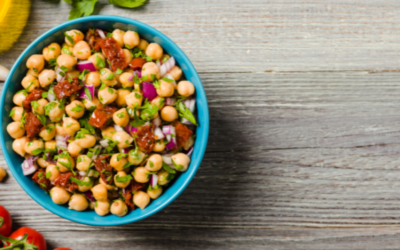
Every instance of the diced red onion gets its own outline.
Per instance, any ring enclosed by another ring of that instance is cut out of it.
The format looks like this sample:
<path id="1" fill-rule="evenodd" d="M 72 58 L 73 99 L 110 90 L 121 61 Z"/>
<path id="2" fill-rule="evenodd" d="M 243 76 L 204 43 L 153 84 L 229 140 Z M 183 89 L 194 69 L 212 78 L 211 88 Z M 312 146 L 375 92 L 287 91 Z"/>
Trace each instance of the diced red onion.
<path id="1" fill-rule="evenodd" d="M 95 154 L 95 153 L 99 147 L 100 148 L 102 147 L 100 145 L 96 145 L 94 148 L 93 154 L 91 158 L 92 159 L 97 159 L 101 152 L 101 149 L 98 154 Z"/>
<path id="2" fill-rule="evenodd" d="M 162 77 L 170 71 L 175 65 L 175 61 L 174 57 L 170 57 L 167 61 L 160 66 L 160 76 Z"/>
<path id="3" fill-rule="evenodd" d="M 191 157 L 192 153 L 193 153 L 193 149 L 195 148 L 191 147 L 192 148 L 188 151 L 187 156 L 190 157 Z"/>
<path id="4" fill-rule="evenodd" d="M 152 120 L 152 123 L 156 126 L 154 127 L 158 127 L 161 126 L 162 122 L 161 118 L 159 117 L 161 116 L 157 116 L 156 118 Z"/>
<path id="5" fill-rule="evenodd" d="M 105 148 L 109 146 L 109 140 L 108 139 L 104 139 L 104 140 L 99 141 L 100 145 Z"/>
<path id="6" fill-rule="evenodd" d="M 59 68 L 57 66 L 56 71 L 56 78 L 57 82 L 61 82 L 65 80 L 66 73 Z M 63 75 L 59 73 L 62 72 L 63 72 Z"/>
<path id="7" fill-rule="evenodd" d="M 95 197 L 94 199 L 93 195 L 91 191 L 87 191 L 82 193 L 92 202 L 95 202 Z"/>
<path id="8" fill-rule="evenodd" d="M 46 161 L 52 164 L 56 164 L 57 162 L 52 159 L 50 152 L 46 152 L 46 156 L 47 160 Z"/>
<path id="9" fill-rule="evenodd" d="M 76 69 L 80 71 L 81 72 L 85 70 L 85 69 L 90 71 L 92 72 L 96 71 L 96 69 L 94 65 L 91 61 L 81 61 L 76 64 Z"/>
<path id="10" fill-rule="evenodd" d="M 194 124 L 185 118 L 182 118 L 181 123 L 187 125 L 194 125 Z"/>
<path id="11" fill-rule="evenodd" d="M 154 135 L 156 140 L 159 140 L 164 138 L 165 136 L 162 131 L 159 127 L 156 127 L 154 130 Z"/>
<path id="12" fill-rule="evenodd" d="M 162 127 L 162 132 L 166 135 L 171 135 L 171 134 L 175 135 L 175 127 L 174 127 L 171 125 L 166 125 Z"/>
<path id="13" fill-rule="evenodd" d="M 129 124 L 125 127 L 125 129 L 130 135 L 132 131 L 133 133 L 134 131 L 134 133 L 138 131 L 138 129 L 137 128 L 132 126 Z"/>
<path id="14" fill-rule="evenodd" d="M 161 63 L 159 60 L 156 62 L 156 64 L 158 67 L 159 68 L 160 68 L 162 64 Z"/>
<path id="15" fill-rule="evenodd" d="M 38 157 L 36 156 L 32 156 L 24 160 L 24 162 L 22 164 L 22 169 L 23 173 L 25 176 L 33 174 L 38 168 L 37 163 L 36 165 L 35 161 Z"/>
<path id="16" fill-rule="evenodd" d="M 124 148 L 120 149 L 120 153 L 126 154 L 130 153 L 128 152 L 133 148 L 131 147 L 129 148 Z"/>
<path id="17" fill-rule="evenodd" d="M 96 29 L 97 34 L 103 39 L 107 38 L 106 37 L 106 34 L 104 33 L 105 32 L 99 29 Z"/>
<path id="18" fill-rule="evenodd" d="M 152 173 L 150 182 L 153 189 L 154 188 L 157 186 L 158 179 L 158 175 L 157 174 L 153 174 Z"/>
<path id="19" fill-rule="evenodd" d="M 174 85 L 175 88 L 177 85 L 176 81 L 175 80 L 171 74 L 169 73 L 168 73 L 166 74 L 161 78 L 167 78 L 171 80 L 171 82 L 170 83 Z"/>
<path id="20" fill-rule="evenodd" d="M 120 126 L 116 124 L 115 123 L 114 127 L 117 132 L 120 131 L 124 131 L 124 129 Z"/>
<path id="21" fill-rule="evenodd" d="M 158 96 L 156 90 L 156 89 L 152 83 L 148 82 L 144 82 L 143 81 L 142 86 L 143 97 L 149 99 L 147 100 L 151 101 Z"/>
<path id="22" fill-rule="evenodd" d="M 165 135 L 168 142 L 171 141 L 172 137 L 170 134 L 167 134 Z"/>
<path id="23" fill-rule="evenodd" d="M 59 150 L 61 149 L 63 150 L 67 150 L 68 145 L 67 143 L 67 139 L 68 141 L 69 137 L 68 138 L 65 136 L 60 135 L 56 135 L 56 145 Z"/>
<path id="24" fill-rule="evenodd" d="M 79 95 L 79 96 L 81 99 L 85 99 L 90 101 L 94 99 L 95 91 L 95 86 L 93 85 L 84 85 L 84 88 L 81 89 Z M 88 89 L 90 93 L 91 97 L 91 98 L 87 96 L 85 89 Z"/>
<path id="25" fill-rule="evenodd" d="M 87 175 L 86 171 L 80 171 L 78 172 L 80 176 L 86 176 Z"/>
<path id="26" fill-rule="evenodd" d="M 53 90 L 53 87 L 50 87 L 47 95 L 47 100 L 48 98 L 49 102 L 52 102 L 56 100 L 55 95 L 54 95 L 49 92 L 54 92 L 49 90 Z"/>
<path id="27" fill-rule="evenodd" d="M 176 101 L 176 98 L 173 98 L 169 97 L 165 99 L 165 105 L 170 106 L 171 106 L 175 105 Z"/>
<path id="28" fill-rule="evenodd" d="M 194 98 L 188 99 L 187 99 L 181 102 L 185 104 L 185 105 L 190 111 L 192 114 L 195 110 L 195 106 L 196 100 Z"/>
<path id="29" fill-rule="evenodd" d="M 171 141 L 169 141 L 166 145 L 166 149 L 169 150 L 173 149 L 174 148 L 176 144 L 174 138 L 176 137 L 173 137 Z"/>

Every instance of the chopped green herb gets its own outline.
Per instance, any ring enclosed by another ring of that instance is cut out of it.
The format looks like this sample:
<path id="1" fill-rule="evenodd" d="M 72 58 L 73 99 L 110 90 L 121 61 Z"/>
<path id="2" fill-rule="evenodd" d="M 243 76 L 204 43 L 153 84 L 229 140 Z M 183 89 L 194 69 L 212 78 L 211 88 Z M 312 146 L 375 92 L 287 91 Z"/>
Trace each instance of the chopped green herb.
<path id="1" fill-rule="evenodd" d="M 75 46 L 75 42 L 74 39 L 65 32 L 64 34 L 69 42 L 73 45 L 71 46 Z"/>
<path id="2" fill-rule="evenodd" d="M 51 171 L 47 172 L 46 173 L 46 179 L 49 179 L 52 175 Z"/>
<path id="3" fill-rule="evenodd" d="M 79 186 L 91 186 L 93 185 L 93 181 L 90 177 L 89 180 L 87 182 L 80 180 L 71 176 L 70 179 L 72 181 L 78 185 Z"/>
<path id="4" fill-rule="evenodd" d="M 183 100 L 178 100 L 176 104 L 175 103 L 176 108 L 179 113 L 180 116 L 188 120 L 193 124 L 197 126 L 198 125 L 195 118 L 191 112 L 182 101 Z"/>
<path id="5" fill-rule="evenodd" d="M 70 110 L 73 111 L 74 111 L 78 113 L 84 110 L 83 106 L 78 104 L 77 103 L 75 107 Z"/>
<path id="6" fill-rule="evenodd" d="M 62 50 L 65 54 L 72 55 L 72 53 L 69 49 L 69 47 L 65 46 L 62 48 Z"/>
<path id="7" fill-rule="evenodd" d="M 121 177 L 118 175 L 116 175 L 116 182 L 123 183 L 125 183 L 131 180 L 132 178 L 132 176 L 130 175 L 125 176 Z"/>
<path id="8" fill-rule="evenodd" d="M 183 170 L 184 168 L 182 165 L 178 164 L 177 165 L 171 157 L 171 159 L 173 164 L 175 168 L 175 169 L 179 171 L 179 170 Z"/>
<path id="9" fill-rule="evenodd" d="M 43 151 L 44 153 L 44 149 L 42 148 L 38 148 L 32 151 L 32 155 L 35 155 L 36 156 L 42 153 Z"/>
<path id="10" fill-rule="evenodd" d="M 166 77 L 165 77 L 161 79 L 163 80 L 163 81 L 171 83 L 175 81 Z"/>
<path id="11" fill-rule="evenodd" d="M 116 116 L 119 118 L 124 118 L 125 116 L 125 115 L 122 111 L 120 114 L 119 112 Z"/>
<path id="12" fill-rule="evenodd" d="M 12 109 L 9 115 L 11 118 L 15 113 L 15 109 Z"/>
<path id="13" fill-rule="evenodd" d="M 99 67 L 103 67 L 103 68 L 105 67 L 105 63 L 104 59 L 97 55 L 96 56 L 96 65 Z"/>
<path id="14" fill-rule="evenodd" d="M 112 88 L 108 88 L 108 92 L 111 94 L 114 94 L 114 90 Z"/>

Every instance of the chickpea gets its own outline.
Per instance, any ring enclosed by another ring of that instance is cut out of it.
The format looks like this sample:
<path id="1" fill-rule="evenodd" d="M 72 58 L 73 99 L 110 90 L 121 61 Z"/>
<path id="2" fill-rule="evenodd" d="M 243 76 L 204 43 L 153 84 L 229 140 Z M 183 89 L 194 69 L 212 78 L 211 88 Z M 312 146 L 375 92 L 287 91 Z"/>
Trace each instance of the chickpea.
<path id="1" fill-rule="evenodd" d="M 44 129 L 39 132 L 39 136 L 45 141 L 49 141 L 53 139 L 54 138 L 56 133 L 55 126 L 54 124 L 48 124 Z"/>
<path id="2" fill-rule="evenodd" d="M 128 64 L 132 61 L 133 57 L 132 53 L 128 50 L 127 49 L 123 49 L 123 51 L 125 58 L 126 63 Z"/>
<path id="3" fill-rule="evenodd" d="M 13 141 L 12 147 L 15 152 L 23 157 L 24 157 L 25 153 L 26 153 L 25 148 L 26 143 L 27 145 L 28 140 L 26 136 L 22 137 Z"/>
<path id="4" fill-rule="evenodd" d="M 46 178 L 48 175 L 48 179 L 52 182 L 54 182 L 56 178 L 60 175 L 60 172 L 55 165 L 51 164 L 46 167 Z M 50 173 L 50 174 L 47 173 L 51 172 Z"/>
<path id="5" fill-rule="evenodd" d="M 40 167 L 45 168 L 51 164 L 42 158 L 38 158 L 36 162 L 37 162 L 37 163 Z"/>
<path id="6" fill-rule="evenodd" d="M 57 159 L 57 166 L 59 169 L 59 171 L 63 173 L 66 172 L 70 171 L 75 168 L 75 163 L 74 159 L 70 156 L 69 155 Z"/>
<path id="7" fill-rule="evenodd" d="M 51 84 L 56 78 L 56 74 L 54 70 L 48 69 L 44 69 L 39 75 L 38 79 L 41 87 L 44 88 L 45 88 Z"/>
<path id="8" fill-rule="evenodd" d="M 15 107 L 11 110 L 10 114 L 12 114 L 11 117 L 14 121 L 21 121 L 22 117 L 22 116 L 24 113 L 24 109 L 21 107 L 17 107 L 19 106 Z"/>
<path id="9" fill-rule="evenodd" d="M 107 215 L 109 213 L 110 209 L 110 202 L 107 200 L 103 201 L 96 201 L 95 206 L 95 211 L 98 215 L 103 216 Z"/>
<path id="10" fill-rule="evenodd" d="M 164 104 L 164 98 L 163 98 L 159 96 L 158 96 L 151 101 L 151 105 L 155 105 L 159 107 L 158 108 L 160 111 L 164 106 L 165 102 Z"/>
<path id="11" fill-rule="evenodd" d="M 83 106 L 84 104 L 85 109 L 93 111 L 95 109 L 100 105 L 100 103 L 97 97 L 95 95 L 92 101 L 86 99 L 82 100 Z"/>
<path id="12" fill-rule="evenodd" d="M 65 109 L 67 114 L 71 117 L 77 119 L 81 118 L 84 114 L 85 110 L 82 102 L 75 100 L 68 105 L 67 105 Z"/>
<path id="13" fill-rule="evenodd" d="M 156 199 L 162 194 L 163 190 L 163 189 L 160 185 L 158 188 L 154 189 L 154 188 L 150 190 L 148 188 L 147 193 L 151 199 Z"/>
<path id="14" fill-rule="evenodd" d="M 167 82 L 163 80 L 160 80 L 160 88 L 155 90 L 160 97 L 171 97 L 174 93 L 175 89 L 172 83 Z"/>
<path id="15" fill-rule="evenodd" d="M 73 157 L 77 157 L 80 153 L 81 155 L 82 150 L 82 147 L 79 146 L 76 142 L 77 141 L 72 141 L 74 142 L 69 143 L 67 147 L 68 153 Z"/>
<path id="16" fill-rule="evenodd" d="M 104 105 L 113 103 L 117 98 L 117 92 L 115 89 L 107 87 L 105 87 L 105 88 L 98 91 L 98 96 L 101 103 L 104 104 Z"/>
<path id="17" fill-rule="evenodd" d="M 49 150 L 50 151 L 55 151 L 56 149 L 56 141 L 54 140 L 50 141 L 45 142 L 45 149 Z"/>
<path id="18" fill-rule="evenodd" d="M 87 171 L 92 161 L 93 160 L 86 155 L 80 155 L 77 159 L 76 164 L 77 162 L 76 168 L 80 171 Z"/>
<path id="19" fill-rule="evenodd" d="M 33 71 L 38 72 L 40 72 L 44 67 L 44 59 L 43 55 L 36 54 L 29 57 L 26 63 L 26 67 L 29 69 L 33 69 Z"/>
<path id="20" fill-rule="evenodd" d="M 56 123 L 56 135 L 60 135 L 65 137 L 67 134 L 65 130 L 61 124 L 62 123 Z"/>
<path id="21" fill-rule="evenodd" d="M 155 145 L 153 148 L 153 151 L 156 152 L 162 152 L 165 148 L 166 147 L 164 143 L 164 139 L 160 139 L 162 140 L 156 140 Z"/>
<path id="22" fill-rule="evenodd" d="M 181 78 L 182 74 L 182 70 L 177 66 L 174 66 L 168 73 L 173 77 L 175 81 L 177 81 Z"/>
<path id="23" fill-rule="evenodd" d="M 114 168 L 115 170 L 119 171 L 123 171 L 123 169 L 124 165 L 128 162 L 125 156 L 124 158 L 122 154 L 113 154 L 110 161 L 110 166 Z"/>
<path id="24" fill-rule="evenodd" d="M 39 88 L 39 82 L 37 78 L 31 75 L 28 75 L 24 77 L 21 83 L 21 84 L 25 90 L 26 89 L 28 92 L 32 92 L 35 89 Z"/>
<path id="25" fill-rule="evenodd" d="M 7 131 L 12 138 L 17 139 L 23 137 L 25 133 L 25 129 L 24 125 L 20 122 L 18 121 L 17 121 L 10 123 L 7 127 Z"/>
<path id="26" fill-rule="evenodd" d="M 106 201 L 107 199 L 108 194 L 107 193 L 107 187 L 103 184 L 99 184 L 95 186 L 91 189 L 93 196 L 97 201 Z"/>
<path id="27" fill-rule="evenodd" d="M 105 58 L 103 54 L 99 53 L 94 53 L 96 54 L 91 55 L 88 60 L 93 63 L 93 64 L 97 70 L 98 70 L 105 67 Z"/>
<path id="28" fill-rule="evenodd" d="M 89 205 L 89 204 L 85 196 L 81 194 L 73 194 L 70 199 L 68 205 L 69 205 L 69 209 L 79 211 L 83 211 L 87 209 Z"/>
<path id="29" fill-rule="evenodd" d="M 53 202 L 57 204 L 63 204 L 67 203 L 70 198 L 70 195 L 65 189 L 57 187 L 53 187 L 50 192 L 50 196 L 51 196 Z"/>
<path id="30" fill-rule="evenodd" d="M 143 99 L 143 95 L 138 92 L 135 90 L 131 93 L 125 96 L 126 103 L 128 107 L 132 109 L 136 107 L 140 107 L 142 104 Z"/>
<path id="31" fill-rule="evenodd" d="M 124 182 L 119 182 L 117 181 L 117 177 L 120 178 L 125 177 L 128 175 L 123 171 L 119 171 L 114 177 L 114 181 L 115 185 L 119 188 L 125 188 L 130 184 L 130 180 L 128 180 Z"/>
<path id="32" fill-rule="evenodd" d="M 119 30 L 120 29 L 115 29 L 112 33 L 112 37 L 116 40 L 120 47 L 123 47 L 124 45 L 124 39 L 125 31 Z"/>
<path id="33" fill-rule="evenodd" d="M 129 121 L 129 116 L 125 108 L 123 108 L 117 111 L 113 114 L 113 120 L 115 123 L 116 124 L 122 127 L 124 127 L 128 125 Z"/>
<path id="34" fill-rule="evenodd" d="M 112 203 L 110 210 L 111 213 L 120 217 L 125 216 L 128 211 L 128 210 L 127 206 L 125 202 L 121 200 L 116 200 L 116 201 Z"/>
<path id="35" fill-rule="evenodd" d="M 164 170 L 162 170 L 157 173 L 158 177 L 158 183 L 156 184 L 161 185 L 165 185 L 169 183 L 170 182 L 169 173 Z"/>
<path id="36" fill-rule="evenodd" d="M 87 60 L 91 55 L 91 49 L 89 45 L 86 41 L 78 41 L 80 42 L 76 43 L 73 49 L 73 55 L 77 58 L 81 60 Z"/>
<path id="37" fill-rule="evenodd" d="M 45 110 L 44 108 L 48 103 L 48 101 L 47 100 L 42 98 L 37 101 L 33 101 L 31 102 L 32 106 L 32 110 L 34 114 L 39 114 L 43 115 L 45 114 Z"/>
<path id="38" fill-rule="evenodd" d="M 4 168 L 2 167 L 0 167 L 0 183 L 2 181 L 7 174 Z"/>
<path id="39" fill-rule="evenodd" d="M 43 55 L 45 60 L 48 61 L 50 61 L 50 59 L 56 59 L 61 53 L 61 48 L 59 44 L 55 43 L 51 43 L 49 46 L 44 48 L 42 52 Z"/>
<path id="40" fill-rule="evenodd" d="M 81 147 L 87 149 L 85 148 L 90 148 L 94 146 L 96 143 L 96 137 L 93 135 L 88 134 L 84 134 L 84 137 L 79 139 L 76 139 L 75 142 Z"/>
<path id="41" fill-rule="evenodd" d="M 124 88 L 128 87 L 132 87 L 134 84 L 133 77 L 133 73 L 132 73 L 124 72 L 126 73 L 122 73 L 119 78 L 120 83 L 121 83 Z"/>
<path id="42" fill-rule="evenodd" d="M 39 73 L 41 72 L 36 72 L 32 69 L 30 69 L 28 70 L 26 75 L 30 75 L 35 77 L 36 78 L 40 77 L 39 76 Z"/>
<path id="43" fill-rule="evenodd" d="M 129 90 L 120 88 L 120 89 L 117 90 L 117 97 L 116 101 L 115 101 L 117 105 L 121 107 L 121 106 L 125 106 L 127 105 L 126 100 L 126 96 L 130 94 L 131 92 Z"/>
<path id="44" fill-rule="evenodd" d="M 74 136 L 76 132 L 80 130 L 80 123 L 76 120 L 74 118 L 66 117 L 64 118 L 63 127 L 65 131 L 65 132 L 71 136 Z"/>
<path id="45" fill-rule="evenodd" d="M 153 80 L 152 74 L 153 75 L 155 75 L 156 79 L 159 79 L 160 77 L 159 67 L 153 62 L 148 62 L 143 65 L 141 74 L 143 78 L 143 76 L 147 76 L 147 81 L 152 82 Z"/>
<path id="46" fill-rule="evenodd" d="M 194 94 L 195 90 L 195 88 L 193 84 L 191 82 L 187 81 L 180 81 L 177 87 L 178 92 L 181 96 L 188 97 Z"/>
<path id="47" fill-rule="evenodd" d="M 101 131 L 103 137 L 105 137 L 112 138 L 116 131 L 114 127 L 112 126 L 110 126 L 106 128 Z"/>
<path id="48" fill-rule="evenodd" d="M 25 100 L 27 95 L 28 95 L 25 91 L 22 91 L 18 92 L 14 95 L 13 100 L 14 104 L 18 106 L 22 106 L 23 101 Z"/>
<path id="49" fill-rule="evenodd" d="M 97 71 L 93 72 L 91 72 L 85 76 L 85 81 L 84 81 L 86 85 L 92 85 L 96 87 L 99 87 L 101 82 L 100 79 L 100 73 Z"/>
<path id="50" fill-rule="evenodd" d="M 140 165 L 142 163 L 146 156 L 143 152 L 139 150 L 135 151 L 136 150 L 131 150 L 128 155 L 128 161 L 134 165 Z"/>
<path id="51" fill-rule="evenodd" d="M 144 167 L 137 167 L 132 173 L 133 176 L 135 180 L 136 181 L 140 183 L 147 183 L 149 181 L 149 177 L 150 171 L 149 171 Z"/>
<path id="52" fill-rule="evenodd" d="M 155 43 L 150 43 L 152 44 L 149 44 L 145 51 L 146 55 L 150 57 L 152 57 L 153 60 L 157 60 L 162 58 L 161 57 L 163 56 L 163 50 L 161 46 L 159 44 Z"/>
<path id="53" fill-rule="evenodd" d="M 144 50 L 144 52 L 147 48 L 149 44 L 146 40 L 142 39 L 140 39 L 140 41 L 138 45 L 137 46 L 138 48 Z"/>
<path id="54" fill-rule="evenodd" d="M 79 77 L 80 73 L 78 70 L 70 70 L 72 71 L 68 71 L 66 74 L 66 78 L 69 80 L 70 78 L 71 80 L 75 77 Z"/>
<path id="55" fill-rule="evenodd" d="M 190 162 L 190 158 L 186 154 L 180 153 L 174 154 L 171 158 L 175 164 L 174 165 L 176 170 L 181 172 L 185 172 L 188 168 Z M 176 167 L 177 166 L 179 167 Z"/>
<path id="56" fill-rule="evenodd" d="M 169 60 L 170 58 L 170 56 L 166 54 L 165 54 L 161 57 L 160 61 L 162 65 L 163 64 Z"/>
<path id="57" fill-rule="evenodd" d="M 93 186 L 93 182 L 90 177 L 85 177 L 81 180 L 87 184 L 79 185 L 78 186 L 78 190 L 81 192 L 85 192 L 90 190 Z"/>
<path id="58" fill-rule="evenodd" d="M 112 139 L 119 142 L 117 145 L 119 149 L 130 147 L 134 139 L 126 132 L 124 131 L 116 131 L 118 132 L 114 133 Z"/>
<path id="59" fill-rule="evenodd" d="M 66 32 L 65 42 L 68 46 L 72 46 L 80 41 L 82 41 L 84 39 L 84 35 L 81 31 L 74 29 Z M 72 43 L 70 40 L 71 38 L 73 41 Z"/>
<path id="60" fill-rule="evenodd" d="M 117 84 L 117 79 L 116 81 L 115 75 L 110 69 L 104 68 L 99 71 L 100 75 L 100 78 L 103 83 L 108 86 L 113 86 Z"/>
<path id="61" fill-rule="evenodd" d="M 142 191 L 138 191 L 134 194 L 133 199 L 133 203 L 139 207 L 139 208 L 143 209 L 149 204 L 150 200 L 150 198 L 148 194 Z"/>
<path id="62" fill-rule="evenodd" d="M 148 159 L 147 163 L 145 167 L 146 169 L 152 172 L 160 170 L 162 167 L 163 162 L 163 158 L 158 154 L 152 154 Z"/>
<path id="63" fill-rule="evenodd" d="M 72 70 L 73 67 L 77 64 L 77 60 L 73 56 L 66 54 L 64 55 L 60 55 L 57 59 L 57 65 L 61 68 L 62 68 L 64 67 L 68 69 L 66 71 Z"/>
<path id="64" fill-rule="evenodd" d="M 101 177 L 99 180 L 99 183 L 105 186 L 107 190 L 111 191 L 117 189 L 116 185 L 115 187 L 114 184 L 107 184 L 106 181 L 105 183 Z M 113 182 L 113 179 L 112 180 Z"/>
<path id="65" fill-rule="evenodd" d="M 161 117 L 164 121 L 171 122 L 177 119 L 178 117 L 178 113 L 176 109 L 174 107 L 170 106 L 165 106 L 161 111 Z"/>
<path id="66" fill-rule="evenodd" d="M 135 46 L 139 45 L 140 41 L 140 38 L 137 32 L 131 31 L 126 31 L 123 37 L 123 41 L 125 45 L 125 47 L 129 49 L 133 49 Z"/>
<path id="67" fill-rule="evenodd" d="M 59 122 L 62 118 L 64 114 L 65 110 L 66 109 L 60 109 L 60 103 L 57 101 L 53 101 L 55 102 L 50 102 L 46 107 L 47 110 L 49 110 L 48 113 L 46 111 L 46 115 L 48 115 L 51 121 L 54 122 Z"/>
<path id="68" fill-rule="evenodd" d="M 71 46 L 66 45 L 68 44 L 63 44 L 61 51 L 61 55 L 73 55 L 73 47 Z"/>

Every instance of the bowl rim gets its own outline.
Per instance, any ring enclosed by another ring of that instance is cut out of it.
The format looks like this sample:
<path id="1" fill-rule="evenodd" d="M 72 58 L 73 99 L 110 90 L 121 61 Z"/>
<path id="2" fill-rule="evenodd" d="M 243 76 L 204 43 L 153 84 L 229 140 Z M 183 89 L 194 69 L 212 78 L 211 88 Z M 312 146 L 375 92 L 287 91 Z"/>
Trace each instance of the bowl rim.
<path id="1" fill-rule="evenodd" d="M 80 218 L 65 214 L 59 210 L 47 205 L 46 201 L 41 200 L 39 196 L 29 189 L 25 182 L 14 169 L 13 164 L 10 158 L 9 153 L 6 148 L 4 133 L 6 133 L 4 129 L 0 132 L 0 144 L 7 164 L 17 182 L 30 197 L 45 209 L 65 219 L 83 224 L 95 226 L 113 226 L 131 223 L 144 219 L 162 210 L 178 197 L 188 185 L 193 178 L 201 164 L 206 149 L 209 133 L 209 114 L 207 98 L 200 78 L 196 70 L 191 62 L 184 52 L 168 37 L 158 30 L 146 24 L 136 20 L 124 17 L 107 15 L 95 15 L 67 21 L 48 30 L 33 41 L 29 45 L 20 55 L 13 65 L 7 78 L 3 85 L 3 89 L 1 94 L 0 107 L 4 107 L 6 95 L 6 91 L 11 83 L 11 78 L 27 53 L 45 38 L 60 30 L 61 30 L 72 24 L 83 23 L 93 21 L 106 21 L 117 22 L 139 26 L 145 29 L 151 29 L 156 35 L 176 49 L 179 55 L 183 59 L 179 60 L 188 66 L 188 71 L 193 72 L 193 76 L 200 84 L 200 88 L 196 89 L 197 95 L 205 101 L 202 105 L 202 109 L 206 118 L 202 123 L 205 134 L 198 143 L 201 144 L 196 155 L 199 160 L 196 165 L 192 166 L 193 170 L 190 174 L 184 181 L 182 186 L 177 187 L 175 192 L 165 201 L 153 210 L 133 218 L 121 217 L 117 220 L 111 221 L 82 221 Z M 0 108 L 0 119 L 3 119 L 3 112 L 6 112 L 4 108 Z"/>

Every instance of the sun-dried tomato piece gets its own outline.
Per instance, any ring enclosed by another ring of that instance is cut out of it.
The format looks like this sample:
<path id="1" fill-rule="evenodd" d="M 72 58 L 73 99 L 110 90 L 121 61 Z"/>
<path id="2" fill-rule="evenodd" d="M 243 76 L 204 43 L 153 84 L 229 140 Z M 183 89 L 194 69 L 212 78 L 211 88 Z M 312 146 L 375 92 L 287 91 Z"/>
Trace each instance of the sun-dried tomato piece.
<path id="1" fill-rule="evenodd" d="M 67 79 L 60 83 L 54 86 L 54 93 L 55 93 L 57 98 L 60 99 L 71 96 L 79 91 L 82 87 L 79 83 L 78 77 L 73 77 L 71 82 Z"/>
<path id="2" fill-rule="evenodd" d="M 110 63 L 113 71 L 117 71 L 119 69 L 124 70 L 127 66 L 127 65 L 124 52 L 115 39 L 111 37 L 107 37 L 109 38 L 103 39 L 100 43 L 100 45 L 106 57 Z"/>
<path id="3" fill-rule="evenodd" d="M 183 146 L 189 139 L 192 136 L 193 132 L 185 125 L 179 122 L 175 122 L 176 137 L 177 141 L 175 149 L 177 150 Z"/>
<path id="4" fill-rule="evenodd" d="M 113 182 L 113 175 L 112 168 L 108 163 L 108 161 L 109 155 L 103 155 L 98 158 L 94 160 L 93 161 L 96 169 L 100 174 L 100 176 L 104 182 L 108 184 L 112 184 Z"/>
<path id="5" fill-rule="evenodd" d="M 132 132 L 132 135 L 137 138 L 135 139 L 137 143 L 137 144 L 141 151 L 148 152 L 152 151 L 155 144 L 155 140 L 153 131 L 154 127 L 154 124 L 150 124 L 152 125 L 145 125 L 140 127 L 137 132 Z"/>
<path id="6" fill-rule="evenodd" d="M 25 125 L 27 136 L 29 140 L 33 139 L 41 130 L 44 126 L 43 125 L 37 117 L 31 112 L 29 112 L 26 117 L 26 125 Z"/>
<path id="7" fill-rule="evenodd" d="M 35 172 L 36 173 L 32 176 L 32 180 L 40 186 L 43 190 L 47 191 L 47 192 L 51 190 L 52 186 L 52 185 L 49 179 L 46 178 L 46 173 L 45 169 L 41 168 L 39 170 Z"/>
<path id="8" fill-rule="evenodd" d="M 115 112 L 119 109 L 116 108 L 111 106 L 102 106 L 102 105 L 95 109 L 95 110 L 89 120 L 89 124 L 93 126 L 99 128 L 101 128 L 105 127 L 112 118 L 114 113 Z"/>
<path id="9" fill-rule="evenodd" d="M 102 40 L 102 39 L 97 32 L 93 29 L 89 29 L 85 36 L 85 41 L 87 41 L 90 47 L 96 51 L 98 51 L 101 49 L 100 44 Z"/>
<path id="10" fill-rule="evenodd" d="M 54 182 L 55 186 L 66 189 L 68 191 L 72 193 L 73 192 L 78 188 L 78 185 L 69 178 L 72 177 L 78 178 L 71 172 L 67 172 L 61 174 L 56 178 Z"/>
<path id="11" fill-rule="evenodd" d="M 146 186 L 146 184 L 136 182 L 133 178 L 130 183 L 127 187 L 123 189 L 123 196 L 125 200 L 126 205 L 128 206 L 130 210 L 134 210 L 135 208 L 133 201 L 133 193 L 139 190 L 141 190 L 145 188 Z"/>
<path id="12" fill-rule="evenodd" d="M 144 59 L 140 57 L 136 58 L 135 58 L 129 63 L 129 67 L 133 69 L 134 70 L 141 70 L 143 66 L 147 61 Z"/>
<path id="13" fill-rule="evenodd" d="M 29 93 L 23 102 L 23 106 L 26 112 L 31 112 L 32 110 L 31 103 L 32 101 L 36 101 L 42 98 L 41 94 L 45 91 L 42 90 L 40 89 L 36 89 Z"/>

